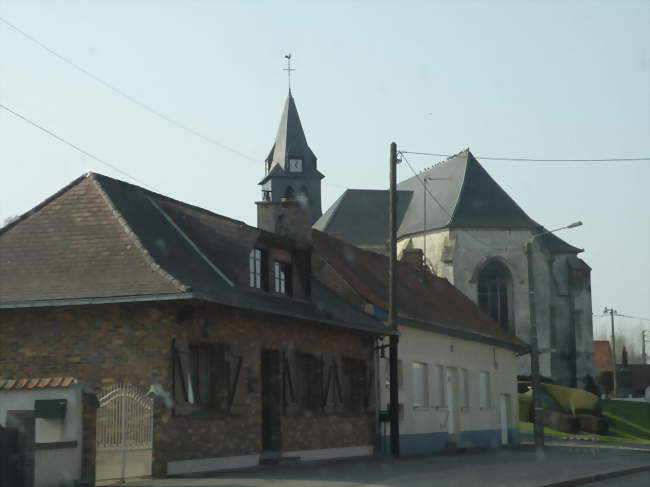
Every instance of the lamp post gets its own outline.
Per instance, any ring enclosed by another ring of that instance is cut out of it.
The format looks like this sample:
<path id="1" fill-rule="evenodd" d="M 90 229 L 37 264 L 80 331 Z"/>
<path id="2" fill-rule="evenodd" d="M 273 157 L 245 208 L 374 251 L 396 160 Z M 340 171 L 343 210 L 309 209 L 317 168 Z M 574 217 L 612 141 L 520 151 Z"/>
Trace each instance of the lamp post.
<path id="1" fill-rule="evenodd" d="M 532 257 L 532 247 L 536 239 L 543 235 L 553 233 L 565 229 L 574 228 L 582 225 L 582 221 L 580 221 L 552 230 L 548 230 L 535 234 L 526 244 L 525 249 L 527 260 L 528 276 L 529 298 L 530 329 L 531 361 L 531 368 L 532 390 L 534 414 L 534 439 L 536 448 L 541 449 L 544 445 L 543 420 L 543 408 L 541 402 L 541 379 L 539 367 L 539 356 L 538 339 L 536 319 L 536 304 L 535 295 L 534 272 Z"/>

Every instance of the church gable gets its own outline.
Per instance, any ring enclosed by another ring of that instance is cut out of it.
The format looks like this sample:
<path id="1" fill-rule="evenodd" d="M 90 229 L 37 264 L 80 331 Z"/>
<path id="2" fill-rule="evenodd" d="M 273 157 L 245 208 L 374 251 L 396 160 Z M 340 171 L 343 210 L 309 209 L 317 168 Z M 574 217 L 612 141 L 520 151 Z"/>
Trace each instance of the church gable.
<path id="1" fill-rule="evenodd" d="M 465 171 L 461 189 L 449 226 L 454 227 L 485 227 L 508 228 L 535 228 L 539 227 L 497 183 L 474 157 L 469 150 L 462 152 L 465 158 Z"/>

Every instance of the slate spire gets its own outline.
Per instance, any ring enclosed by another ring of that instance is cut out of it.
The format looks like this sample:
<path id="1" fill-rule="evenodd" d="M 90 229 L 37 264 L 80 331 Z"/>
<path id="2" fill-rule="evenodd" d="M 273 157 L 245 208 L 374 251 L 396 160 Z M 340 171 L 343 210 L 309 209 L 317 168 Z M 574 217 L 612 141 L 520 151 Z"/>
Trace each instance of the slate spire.
<path id="1" fill-rule="evenodd" d="M 316 169 L 316 157 L 309 147 L 304 132 L 294 99 L 290 89 L 285 103 L 279 126 L 274 144 L 266 160 L 268 171 L 272 170 L 275 165 L 279 165 L 281 169 L 288 170 L 288 162 L 289 158 L 302 158 L 303 162 L 303 171 L 307 169 Z"/>
<path id="2" fill-rule="evenodd" d="M 273 229 L 278 210 L 264 203 L 279 203 L 290 200 L 295 200 L 306 215 L 310 225 L 314 223 L 322 215 L 321 204 L 321 180 L 324 176 L 317 170 L 317 159 L 308 144 L 291 90 L 290 89 L 285 103 L 274 143 L 265 161 L 265 175 L 260 183 L 263 194 L 262 205 L 258 204 L 258 226 L 267 229 Z"/>

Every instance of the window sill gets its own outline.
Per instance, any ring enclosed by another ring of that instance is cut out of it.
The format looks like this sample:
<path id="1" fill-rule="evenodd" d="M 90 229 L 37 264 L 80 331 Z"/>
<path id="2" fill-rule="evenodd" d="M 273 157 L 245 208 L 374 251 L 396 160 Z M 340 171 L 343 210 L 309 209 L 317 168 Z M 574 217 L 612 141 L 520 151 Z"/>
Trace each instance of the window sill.
<path id="1" fill-rule="evenodd" d="M 439 409 L 438 408 L 430 406 L 413 406 L 412 410 L 413 409 L 415 411 L 433 411 L 437 409 Z"/>

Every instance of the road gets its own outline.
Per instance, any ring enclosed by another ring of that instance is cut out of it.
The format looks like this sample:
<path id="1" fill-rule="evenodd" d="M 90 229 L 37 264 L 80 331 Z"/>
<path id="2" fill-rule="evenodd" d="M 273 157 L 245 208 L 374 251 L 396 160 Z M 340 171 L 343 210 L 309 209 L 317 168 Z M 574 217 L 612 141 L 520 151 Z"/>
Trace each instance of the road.
<path id="1" fill-rule="evenodd" d="M 148 480 L 126 484 L 136 487 L 433 487 L 538 487 L 599 474 L 605 474 L 631 468 L 650 467 L 650 456 L 648 452 L 613 449 L 559 446 L 546 448 L 540 456 L 531 448 L 501 449 L 488 452 L 416 457 L 398 459 L 386 458 L 376 458 L 350 459 L 336 462 L 303 464 L 284 467 L 263 467 L 231 473 L 217 473 L 212 476 L 197 475 L 192 478 L 173 478 Z M 641 478 L 643 487 L 649 487 L 643 476 L 636 474 L 632 477 L 610 480 L 634 482 Z M 593 483 L 595 487 L 609 484 Z M 620 483 L 610 485 L 629 485 Z"/>

